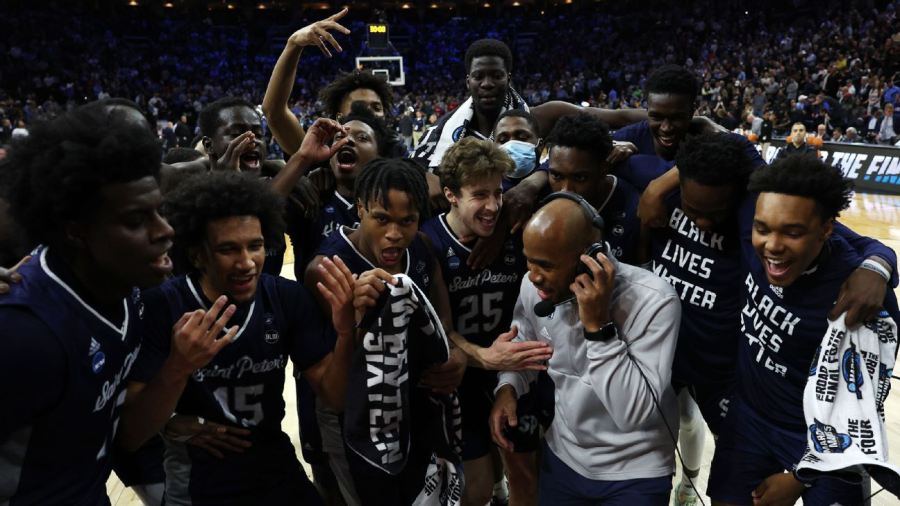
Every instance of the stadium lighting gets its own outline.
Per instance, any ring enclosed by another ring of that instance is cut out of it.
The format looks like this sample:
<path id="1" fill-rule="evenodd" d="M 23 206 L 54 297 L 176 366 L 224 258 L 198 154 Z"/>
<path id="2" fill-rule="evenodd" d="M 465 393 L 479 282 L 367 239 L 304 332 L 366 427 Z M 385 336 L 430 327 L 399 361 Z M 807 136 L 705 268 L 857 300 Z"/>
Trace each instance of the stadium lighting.
<path id="1" fill-rule="evenodd" d="M 484 8 L 490 8 L 491 4 L 490 6 L 490 3 L 486 3 L 482 6 L 484 6 Z"/>
<path id="2" fill-rule="evenodd" d="M 232 4 L 228 4 L 227 7 L 227 9 L 234 9 L 234 5 Z"/>
<path id="3" fill-rule="evenodd" d="M 164 7 L 169 8 L 173 8 L 174 6 L 174 4 L 170 2 L 164 4 Z"/>
<path id="4" fill-rule="evenodd" d="M 410 8 L 409 4 L 404 3 L 403 5 L 402 3 L 402 9 L 408 9 Z"/>
<path id="5" fill-rule="evenodd" d="M 438 7 L 438 5 L 433 3 L 430 7 L 433 9 L 437 9 Z"/>
<path id="6" fill-rule="evenodd" d="M 516 7 L 520 6 L 520 3 L 518 1 L 514 1 L 512 5 Z"/>
<path id="7" fill-rule="evenodd" d="M 262 10 L 266 9 L 266 8 L 265 4 L 260 3 L 257 7 L 258 9 Z"/>
<path id="8" fill-rule="evenodd" d="M 138 6 L 138 4 L 136 0 L 130 0 L 128 4 L 130 6 Z"/>

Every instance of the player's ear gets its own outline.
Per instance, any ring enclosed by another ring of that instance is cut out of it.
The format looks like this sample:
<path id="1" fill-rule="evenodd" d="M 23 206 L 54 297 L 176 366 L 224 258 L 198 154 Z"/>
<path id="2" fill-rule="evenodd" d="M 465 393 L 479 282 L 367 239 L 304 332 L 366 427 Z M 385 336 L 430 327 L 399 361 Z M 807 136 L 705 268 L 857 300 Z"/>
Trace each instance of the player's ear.
<path id="1" fill-rule="evenodd" d="M 358 219 L 362 219 L 364 212 L 364 207 L 362 201 L 359 199 L 357 199 L 357 209 Z"/>
<path id="2" fill-rule="evenodd" d="M 834 218 L 830 218 L 823 224 L 823 231 L 824 233 L 823 240 L 826 240 L 832 235 L 834 227 Z"/>
<path id="3" fill-rule="evenodd" d="M 202 254 L 200 250 L 201 248 L 197 246 L 193 246 L 188 249 L 187 254 L 188 259 L 194 268 L 200 271 L 204 271 L 205 262 L 203 261 Z"/>
<path id="4" fill-rule="evenodd" d="M 450 203 L 453 207 L 458 205 L 457 199 L 453 192 L 447 187 L 444 187 L 443 190 L 445 197 Z"/>
<path id="5" fill-rule="evenodd" d="M 208 155 L 209 154 L 215 154 L 212 148 L 212 144 L 211 140 L 208 136 L 204 136 L 201 141 L 204 148 Z"/>

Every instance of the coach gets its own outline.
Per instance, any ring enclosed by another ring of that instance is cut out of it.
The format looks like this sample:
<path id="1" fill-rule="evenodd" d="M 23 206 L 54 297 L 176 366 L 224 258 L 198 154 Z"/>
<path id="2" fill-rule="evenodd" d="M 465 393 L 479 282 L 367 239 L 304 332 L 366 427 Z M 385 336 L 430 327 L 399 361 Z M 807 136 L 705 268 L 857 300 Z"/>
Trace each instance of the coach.
<path id="1" fill-rule="evenodd" d="M 561 191 L 547 198 L 548 203 L 536 213 L 524 230 L 523 239 L 529 274 L 522 283 L 512 322 L 518 329 L 518 340 L 548 342 L 555 348 L 547 370 L 555 384 L 555 416 L 549 431 L 541 468 L 539 504 L 545 505 L 620 504 L 635 505 L 668 505 L 679 416 L 676 397 L 669 384 L 681 313 L 679 300 L 671 286 L 648 271 L 620 263 L 600 252 L 602 221 L 591 206 L 575 194 Z M 517 398 L 527 392 L 536 372 L 502 372 L 490 421 L 495 443 L 510 451 L 512 446 L 503 434 L 505 424 L 517 425 Z"/>

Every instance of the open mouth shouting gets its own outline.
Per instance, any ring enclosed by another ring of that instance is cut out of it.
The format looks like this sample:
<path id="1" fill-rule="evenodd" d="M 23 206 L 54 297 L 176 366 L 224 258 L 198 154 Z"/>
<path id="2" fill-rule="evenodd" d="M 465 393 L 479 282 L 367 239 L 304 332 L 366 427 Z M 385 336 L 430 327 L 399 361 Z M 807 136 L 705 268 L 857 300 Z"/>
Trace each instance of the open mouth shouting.
<path id="1" fill-rule="evenodd" d="M 382 250 L 381 255 L 381 262 L 383 266 L 388 267 L 392 267 L 398 265 L 402 258 L 404 250 L 399 247 L 389 247 Z"/>
<path id="2" fill-rule="evenodd" d="M 255 171 L 259 171 L 262 159 L 260 151 L 255 150 L 245 152 L 241 155 L 240 159 L 242 170 Z"/>
<path id="3" fill-rule="evenodd" d="M 357 154 L 354 149 L 347 146 L 345 146 L 340 149 L 336 155 L 337 168 L 342 172 L 349 172 L 355 169 L 358 159 Z"/>
<path id="4" fill-rule="evenodd" d="M 789 270 L 792 264 L 792 262 L 785 259 L 778 259 L 770 257 L 764 257 L 763 259 L 766 272 L 769 278 L 775 282 L 783 282 L 788 278 Z"/>

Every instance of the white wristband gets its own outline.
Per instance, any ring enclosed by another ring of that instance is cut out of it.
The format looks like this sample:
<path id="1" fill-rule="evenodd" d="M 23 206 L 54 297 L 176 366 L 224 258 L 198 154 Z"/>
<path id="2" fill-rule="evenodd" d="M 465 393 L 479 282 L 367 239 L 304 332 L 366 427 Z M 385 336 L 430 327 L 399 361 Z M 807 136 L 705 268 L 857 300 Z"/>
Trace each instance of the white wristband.
<path id="1" fill-rule="evenodd" d="M 884 278 L 886 282 L 890 282 L 891 275 L 889 271 L 883 266 L 879 263 L 871 259 L 865 259 L 859 267 L 859 268 L 869 270 L 875 272 L 879 274 Z"/>

